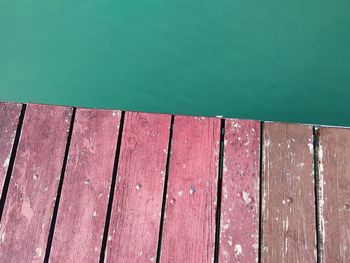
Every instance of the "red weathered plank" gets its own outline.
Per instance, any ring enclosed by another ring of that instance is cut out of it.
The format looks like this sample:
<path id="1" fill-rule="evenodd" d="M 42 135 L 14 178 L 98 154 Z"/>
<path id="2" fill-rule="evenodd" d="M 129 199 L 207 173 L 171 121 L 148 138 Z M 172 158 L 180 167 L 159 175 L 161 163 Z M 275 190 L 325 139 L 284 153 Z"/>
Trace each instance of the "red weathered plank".
<path id="1" fill-rule="evenodd" d="M 19 120 L 20 113 L 22 108 L 22 104 L 6 103 L 0 102 L 0 196 L 1 196 L 4 183 L 7 172 L 12 150 L 13 145 Z"/>
<path id="2" fill-rule="evenodd" d="M 220 231 L 219 262 L 258 262 L 259 217 L 259 189 L 260 143 L 260 122 L 256 121 L 242 120 L 231 120 L 225 120 L 224 150 L 222 188 L 221 210 Z"/>
<path id="3" fill-rule="evenodd" d="M 316 217 L 314 185 L 314 170 L 313 165 L 314 161 L 313 150 L 313 131 L 311 126 L 276 123 L 266 123 L 264 127 L 263 136 L 264 143 L 263 148 L 263 158 L 262 181 L 263 185 L 262 224 L 263 229 L 262 258 L 263 262 L 316 262 Z"/>
<path id="4" fill-rule="evenodd" d="M 43 262 L 57 190 L 63 163 L 69 128 L 72 111 L 73 108 L 29 104 L 26 110 L 24 121 L 6 200 L 0 228 L 0 257 L 2 262 Z"/>
<path id="5" fill-rule="evenodd" d="M 180 116 L 175 117 L 173 135 L 168 184 L 168 188 L 164 221 L 163 237 L 161 255 L 161 262 L 212 262 L 214 254 L 215 232 L 215 225 L 217 189 L 219 145 L 220 139 L 220 119 L 214 118 L 209 118 L 187 117 Z"/>
<path id="6" fill-rule="evenodd" d="M 320 240 L 321 248 L 320 250 L 321 262 L 349 262 L 350 256 L 350 129 L 330 128 L 321 128 L 318 130 L 319 140 L 318 154 L 319 188 L 319 214 Z"/>
<path id="7" fill-rule="evenodd" d="M 116 187 L 110 224 L 106 254 L 106 262 L 153 262 L 156 258 L 164 183 L 171 117 L 170 115 L 151 114 L 131 112 L 127 112 L 125 117 L 121 149 L 119 160 Z"/>
<path id="8" fill-rule="evenodd" d="M 117 142 L 120 118 L 120 111 L 99 110 L 87 109 L 77 109 L 64 179 L 54 235 L 51 249 L 50 262 L 98 262 L 100 255 L 109 194 L 113 170 Z"/>

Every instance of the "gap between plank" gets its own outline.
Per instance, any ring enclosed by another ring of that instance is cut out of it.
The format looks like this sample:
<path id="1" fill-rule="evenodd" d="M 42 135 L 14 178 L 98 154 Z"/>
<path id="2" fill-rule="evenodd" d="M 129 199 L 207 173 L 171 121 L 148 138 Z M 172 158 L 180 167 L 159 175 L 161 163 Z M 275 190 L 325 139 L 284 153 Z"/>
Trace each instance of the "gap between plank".
<path id="1" fill-rule="evenodd" d="M 319 132 L 317 127 L 313 127 L 313 143 L 314 165 L 314 185 L 315 203 L 316 225 L 316 236 L 317 258 L 317 262 L 323 262 L 322 253 L 323 247 L 322 232 L 321 225 L 322 215 L 320 212 L 320 189 L 321 185 L 320 187 L 319 172 L 319 156 L 318 152 L 319 146 Z"/>
<path id="2" fill-rule="evenodd" d="M 164 222 L 165 212 L 166 197 L 167 193 L 168 183 L 169 169 L 170 163 L 170 159 L 172 147 L 173 130 L 174 122 L 174 115 L 171 116 L 171 121 L 169 133 L 168 150 L 166 164 L 166 168 L 164 184 L 162 201 L 162 205 L 160 222 L 159 233 L 157 249 L 157 253 L 156 262 L 159 263 L 160 261 L 161 251 L 162 239 Z"/>
<path id="3" fill-rule="evenodd" d="M 259 182 L 259 227 L 258 248 L 258 263 L 262 262 L 262 255 L 263 235 L 263 224 L 262 220 L 263 216 L 262 214 L 263 194 L 263 157 L 264 151 L 263 147 L 264 143 L 263 141 L 264 139 L 263 134 L 264 136 L 264 123 L 265 122 L 261 121 L 260 126 L 260 153 Z"/>
<path id="4" fill-rule="evenodd" d="M 49 258 L 51 249 L 55 226 L 57 218 L 58 211 L 61 194 L 64 178 L 67 163 L 69 151 L 72 135 L 75 118 L 76 112 L 76 107 L 73 107 L 72 115 L 71 117 L 69 130 L 67 138 L 67 142 L 62 166 L 60 178 L 55 203 L 50 227 L 49 232 L 46 250 L 45 252 L 44 263 L 49 262 Z"/>
<path id="5" fill-rule="evenodd" d="M 116 149 L 115 156 L 114 165 L 112 174 L 111 189 L 110 187 L 109 199 L 108 203 L 106 216 L 104 230 L 102 241 L 100 258 L 99 262 L 101 263 L 105 262 L 105 254 L 107 243 L 109 227 L 111 217 L 113 200 L 114 199 L 114 195 L 116 184 L 117 174 L 119 162 L 119 158 L 121 149 L 121 146 L 123 131 L 125 115 L 125 111 L 122 111 L 120 120 L 118 136 Z"/>
<path id="6" fill-rule="evenodd" d="M 16 131 L 15 137 L 12 149 L 9 163 L 3 187 L 3 189 L 0 202 L 0 222 L 2 221 L 1 220 L 5 203 L 9 185 L 13 169 L 18 146 L 23 124 L 27 105 L 22 103 L 22 107 L 21 112 L 19 118 L 18 125 Z"/>
<path id="7" fill-rule="evenodd" d="M 219 153 L 218 174 L 217 198 L 216 219 L 215 237 L 214 258 L 214 263 L 218 263 L 219 259 L 220 234 L 220 230 L 221 208 L 222 186 L 223 167 L 224 157 L 224 147 L 225 125 L 225 119 L 221 119 L 220 136 Z"/>

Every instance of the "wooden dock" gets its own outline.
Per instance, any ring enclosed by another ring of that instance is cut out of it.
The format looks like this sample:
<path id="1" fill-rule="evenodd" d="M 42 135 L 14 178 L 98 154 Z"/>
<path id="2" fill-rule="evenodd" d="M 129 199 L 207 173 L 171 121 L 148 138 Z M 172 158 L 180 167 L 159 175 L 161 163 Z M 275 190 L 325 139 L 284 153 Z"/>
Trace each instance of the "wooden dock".
<path id="1" fill-rule="evenodd" d="M 350 129 L 232 119 L 181 116 L 30 104 L 0 103 L 0 262 L 177 262 L 182 263 L 221 262 L 350 262 Z"/>

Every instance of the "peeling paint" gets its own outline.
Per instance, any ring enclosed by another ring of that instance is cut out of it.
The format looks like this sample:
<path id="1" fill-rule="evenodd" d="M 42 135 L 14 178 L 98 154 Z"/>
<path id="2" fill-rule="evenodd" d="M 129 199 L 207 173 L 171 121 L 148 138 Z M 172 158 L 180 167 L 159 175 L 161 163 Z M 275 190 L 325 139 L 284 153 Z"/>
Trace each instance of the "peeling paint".
<path id="1" fill-rule="evenodd" d="M 323 146 L 320 144 L 317 151 L 318 153 L 318 190 L 319 210 L 319 231 L 321 235 L 321 238 L 320 243 L 323 245 L 325 241 L 325 231 L 324 210 L 324 176 L 323 155 Z"/>
<path id="2" fill-rule="evenodd" d="M 30 222 L 34 214 L 34 212 L 32 208 L 31 207 L 30 200 L 26 198 L 27 199 L 23 200 L 22 206 L 21 208 L 21 212 L 22 216 L 23 216 Z"/>

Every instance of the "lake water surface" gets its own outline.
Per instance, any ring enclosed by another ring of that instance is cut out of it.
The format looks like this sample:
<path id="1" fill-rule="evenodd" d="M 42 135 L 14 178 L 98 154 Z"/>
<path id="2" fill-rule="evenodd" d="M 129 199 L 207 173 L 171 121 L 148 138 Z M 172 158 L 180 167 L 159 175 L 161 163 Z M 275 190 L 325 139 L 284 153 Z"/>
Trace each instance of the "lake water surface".
<path id="1" fill-rule="evenodd" d="M 350 1 L 302 0 L 287 1 L 265 0 L 186 0 L 166 1 L 156 0 L 140 1 L 82 0 L 26 1 L 0 0 L 0 101 L 10 101 L 33 102 L 154 112 L 231 117 L 350 126 Z"/>

